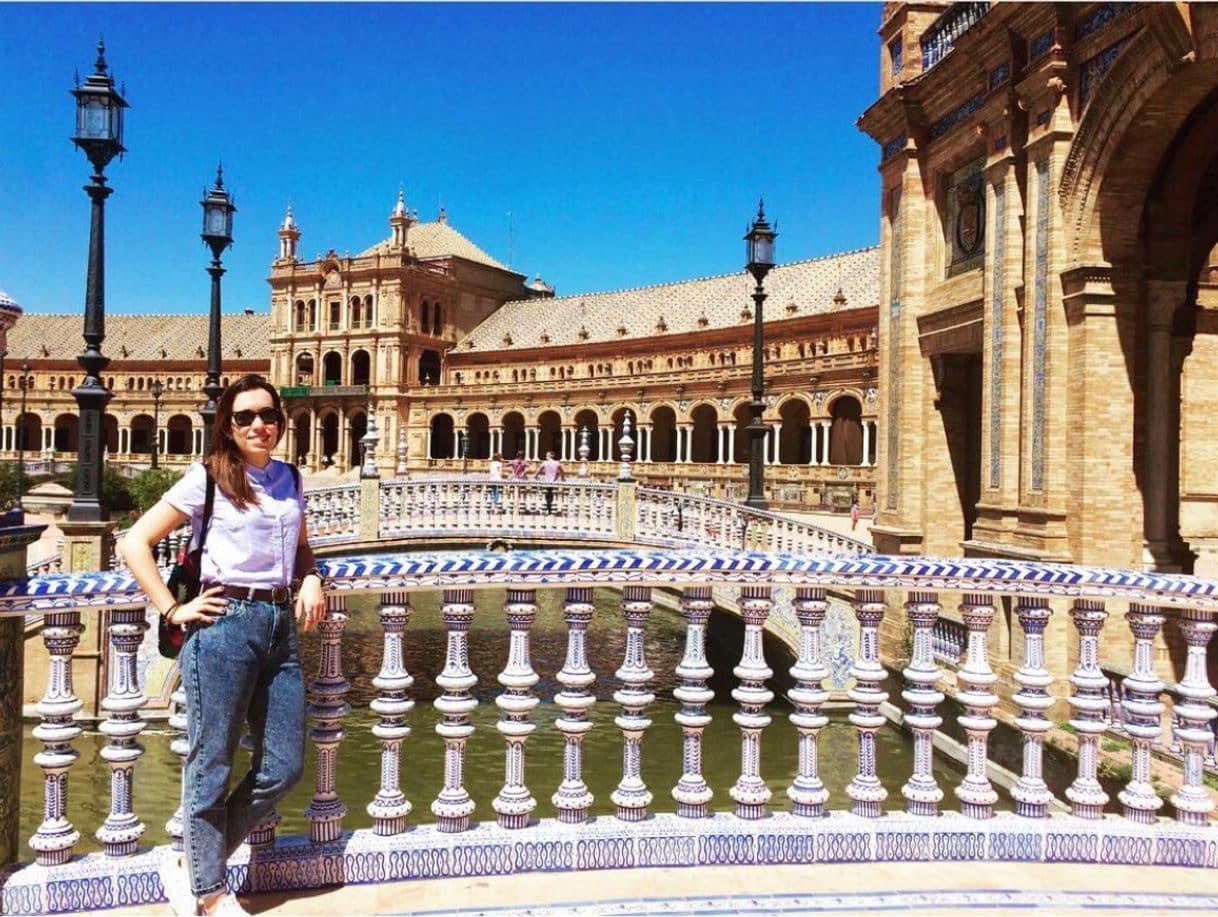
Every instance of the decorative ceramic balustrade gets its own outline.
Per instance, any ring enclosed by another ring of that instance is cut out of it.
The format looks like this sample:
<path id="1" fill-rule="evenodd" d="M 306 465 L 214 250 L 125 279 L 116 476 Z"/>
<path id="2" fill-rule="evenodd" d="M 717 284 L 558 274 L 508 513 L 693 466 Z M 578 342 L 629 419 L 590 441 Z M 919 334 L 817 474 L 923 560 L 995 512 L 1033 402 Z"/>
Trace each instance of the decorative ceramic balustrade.
<path id="1" fill-rule="evenodd" d="M 924 71 L 931 69 L 948 53 L 952 50 L 957 39 L 979 22 L 988 11 L 990 6 L 990 2 L 976 2 L 955 2 L 927 28 L 920 40 L 922 52 L 922 67 Z"/>
<path id="2" fill-rule="evenodd" d="M 1218 582 L 1190 577 L 1012 561 L 799 555 L 681 549 L 372 555 L 325 562 L 331 590 L 318 670 L 309 683 L 312 742 L 318 763 L 307 836 L 274 839 L 274 820 L 258 829 L 230 867 L 236 884 L 256 892 L 353 881 L 666 865 L 798 863 L 885 860 L 993 860 L 1218 866 L 1218 830 L 1209 824 L 1215 803 L 1204 785 L 1215 710 L 1204 655 L 1218 623 Z M 44 746 L 31 762 L 43 772 L 45 818 L 27 843 L 41 867 L 0 872 L 0 910 L 53 912 L 162 901 L 154 853 L 137 852 L 144 825 L 132 803 L 139 775 L 142 691 L 134 658 L 146 625 L 141 596 L 128 574 L 110 572 L 0 582 L 0 616 L 42 616 L 49 675 L 34 737 Z M 432 804 L 435 826 L 414 826 L 398 778 L 413 705 L 401 648 L 409 636 L 412 594 L 440 591 L 448 648 L 435 667 L 445 774 Z M 112 771 L 110 812 L 99 825 L 72 825 L 66 807 L 80 731 L 69 659 L 87 622 L 107 610 L 112 663 L 103 730 L 110 740 L 99 764 Z M 350 594 L 377 594 L 384 657 L 372 683 L 382 766 L 368 775 L 366 798 L 341 800 L 336 792 L 350 688 L 340 654 Z M 647 785 L 649 713 L 656 697 L 645 647 L 658 590 L 677 590 L 686 627 L 685 652 L 676 670 L 683 767 L 675 787 Z M 474 618 L 503 622 L 511 637 L 496 693 L 505 781 L 481 823 L 463 781 L 478 680 L 468 665 Z M 849 694 L 858 755 L 844 797 L 832 798 L 820 778 L 817 735 L 827 725 L 828 674 L 819 632 L 831 599 L 852 605 L 859 641 Z M 1008 599 L 1024 638 L 1013 722 L 1024 748 L 1012 812 L 997 812 L 989 765 L 997 698 L 988 636 L 991 620 Z M 708 747 L 709 666 L 704 643 L 714 587 L 736 587 L 745 634 L 734 674 L 737 736 Z M 967 737 L 966 772 L 953 787 L 939 786 L 932 769 L 935 734 L 947 712 L 934 646 L 943 600 L 957 601 L 968 637 L 958 676 L 958 725 Z M 898 709 L 915 738 L 906 781 L 896 796 L 876 776 L 881 731 L 893 730 L 889 675 L 878 650 L 881 625 L 904 616 L 913 640 Z M 1107 676 L 1100 658 L 1101 637 L 1112 626 L 1130 631 L 1122 709 L 1134 768 L 1112 801 L 1097 777 L 1100 736 L 1111 726 Z M 1168 819 L 1148 776 L 1151 757 L 1170 741 L 1158 726 L 1167 687 L 1155 677 L 1150 650 L 1158 632 L 1175 630 L 1188 648 L 1174 709 L 1179 778 Z M 1043 778 L 1041 756 L 1054 696 L 1067 698 L 1079 747 L 1077 773 L 1065 792 L 1067 815 Z M 592 672 L 585 643 L 594 588 L 620 588 L 625 657 L 616 672 Z M 789 715 L 774 710 L 760 634 L 772 617 L 794 615 L 799 635 Z M 563 589 L 567 655 L 559 672 L 537 672 L 529 655 L 539 590 Z M 582 752 L 596 678 L 615 685 L 622 758 L 585 762 Z M 788 715 L 797 732 L 798 768 L 782 794 L 773 793 L 769 727 L 776 715 Z M 559 735 L 564 774 L 558 786 L 529 785 L 525 753 L 543 728 Z M 1078 631 L 1069 677 L 1046 669 L 1044 635 L 1055 614 Z M 615 814 L 591 819 L 587 767 L 613 769 Z M 709 786 L 701 765 L 709 754 L 740 759 L 732 786 Z M 343 833 L 349 805 L 367 806 L 373 828 Z M 82 830 L 96 831 L 105 853 L 72 858 Z M 551 794 L 559 818 L 536 820 L 532 814 L 538 793 Z M 506 589 L 506 603 L 497 608 L 484 593 Z M 539 680 L 553 677 L 558 687 L 537 691 Z M 540 704 L 554 704 L 560 716 L 541 715 Z"/>

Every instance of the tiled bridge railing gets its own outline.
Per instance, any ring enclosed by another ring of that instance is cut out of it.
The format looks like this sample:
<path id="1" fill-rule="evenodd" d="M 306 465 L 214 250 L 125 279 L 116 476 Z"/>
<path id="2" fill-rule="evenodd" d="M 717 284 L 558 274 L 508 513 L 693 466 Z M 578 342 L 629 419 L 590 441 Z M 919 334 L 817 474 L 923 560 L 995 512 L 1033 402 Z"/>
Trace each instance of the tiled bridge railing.
<path id="1" fill-rule="evenodd" d="M 312 541 L 322 547 L 376 541 L 448 540 L 466 543 L 501 539 L 672 547 L 689 546 L 817 554 L 866 554 L 872 550 L 868 544 L 814 524 L 720 500 L 639 486 L 634 481 L 605 483 L 576 479 L 551 484 L 532 480 L 494 482 L 483 476 L 437 476 L 385 481 L 374 480 L 307 491 Z"/>
<path id="2" fill-rule="evenodd" d="M 1218 867 L 1218 830 L 1209 824 L 1213 804 L 1202 782 L 1214 691 L 1206 676 L 1206 648 L 1218 624 L 1218 581 L 1013 561 L 950 561 L 897 557 L 835 557 L 687 550 L 490 552 L 353 557 L 324 564 L 333 588 L 309 710 L 318 765 L 308 836 L 275 839 L 271 823 L 258 829 L 230 866 L 232 880 L 250 892 L 417 878 L 641 866 L 915 860 L 1061 861 Z M 156 853 L 139 852 L 144 827 L 132 806 L 144 725 L 137 655 L 150 619 L 132 580 L 121 572 L 39 577 L 0 583 L 0 615 L 42 615 L 50 675 L 34 735 L 45 746 L 32 761 L 45 775 L 44 821 L 28 842 L 38 862 L 0 875 L 4 912 L 71 911 L 155 902 L 164 896 L 155 871 Z M 436 683 L 445 769 L 430 805 L 436 824 L 408 830 L 412 803 L 399 790 L 399 767 L 408 747 L 411 676 L 402 662 L 414 594 L 440 590 L 448 645 Z M 65 809 L 80 731 L 69 661 L 86 617 L 107 610 L 113 662 L 102 758 L 111 771 L 111 810 L 102 825 L 72 825 Z M 347 595 L 378 594 L 384 655 L 372 704 L 381 751 L 380 785 L 358 800 L 340 800 L 335 789 L 349 690 L 341 655 Z M 504 782 L 486 822 L 473 824 L 474 804 L 462 782 L 476 680 L 467 661 L 474 617 L 504 616 L 511 637 L 497 701 L 504 747 Z M 674 787 L 647 785 L 644 764 L 652 691 L 644 641 L 655 588 L 679 588 L 687 627 L 684 656 L 676 670 L 684 772 Z M 857 762 L 844 799 L 831 799 L 819 775 L 818 735 L 828 722 L 820 628 L 827 611 L 827 591 L 851 596 L 861 636 L 848 717 L 857 734 Z M 1010 597 L 1023 633 L 1023 664 L 1015 674 L 1023 754 L 1013 813 L 999 813 L 986 768 L 996 703 L 987 633 L 1002 597 Z M 789 810 L 767 815 L 771 793 L 763 779 L 772 699 L 760 633 L 770 615 L 794 615 L 801 634 L 790 693 L 799 767 L 788 788 Z M 968 645 L 957 673 L 968 751 L 967 772 L 955 787 L 939 786 L 932 770 L 933 738 L 943 712 L 934 644 L 943 593 L 960 595 Z M 738 743 L 703 749 L 712 674 L 703 645 L 715 586 L 737 587 L 745 631 L 736 677 Z M 914 739 L 906 780 L 893 799 L 876 774 L 877 732 L 893 728 L 878 709 L 888 699 L 877 641 L 881 621 L 902 607 L 912 627 L 912 659 L 904 670 L 903 718 Z M 1162 627 L 1179 628 L 1188 650 L 1176 714 L 1184 761 L 1172 821 L 1158 816 L 1162 803 L 1150 781 L 1151 744 L 1159 737 L 1162 684 L 1152 669 L 1152 643 Z M 1097 778 L 1097 747 L 1106 724 L 1108 682 L 1099 651 L 1102 629 L 1128 626 L 1135 647 L 1124 684 L 1125 726 L 1132 748 L 1132 776 L 1117 797 L 1120 815 L 1103 816 L 1110 799 Z M 615 678 L 622 752 L 614 815 L 590 819 L 585 769 L 614 766 L 581 755 L 596 678 Z M 1042 744 L 1054 687 L 1068 694 L 1079 745 L 1077 773 L 1065 794 L 1071 814 L 1051 813 L 1052 793 L 1042 778 Z M 539 697 L 529 649 L 539 590 L 564 589 L 568 648 L 553 697 Z M 594 586 L 622 587 L 624 659 L 615 673 L 589 671 L 586 643 Z M 564 776 L 559 786 L 528 787 L 525 750 L 540 721 L 562 734 Z M 1045 669 L 1044 632 L 1053 614 L 1068 616 L 1077 632 L 1077 659 L 1065 685 Z M 739 756 L 739 775 L 731 787 L 710 787 L 702 773 L 703 754 Z M 347 805 L 366 805 L 373 829 L 343 834 Z M 72 859 L 80 830 L 95 831 L 105 853 Z M 534 792 L 551 792 L 558 819 L 533 821 Z M 482 590 L 507 587 L 504 608 L 485 607 Z M 533 716 L 541 702 L 554 703 L 558 717 Z M 776 588 L 792 600 L 775 604 Z"/>

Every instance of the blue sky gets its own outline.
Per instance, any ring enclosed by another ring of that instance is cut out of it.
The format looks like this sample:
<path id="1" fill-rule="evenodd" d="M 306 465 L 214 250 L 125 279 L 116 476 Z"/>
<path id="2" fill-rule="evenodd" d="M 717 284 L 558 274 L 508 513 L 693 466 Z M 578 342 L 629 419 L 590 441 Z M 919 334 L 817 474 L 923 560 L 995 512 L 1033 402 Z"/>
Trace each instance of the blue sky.
<path id="1" fill-rule="evenodd" d="M 105 36 L 108 63 L 127 88 L 126 156 L 106 171 L 115 192 L 107 204 L 107 312 L 206 312 L 209 292 L 199 201 L 221 158 L 237 204 L 234 245 L 225 256 L 224 311 L 270 307 L 266 277 L 277 248 L 276 230 L 290 199 L 302 231 L 301 254 L 308 258 L 331 248 L 354 253 L 384 238 L 399 182 L 423 220 L 433 220 L 442 200 L 452 225 L 495 257 L 529 276 L 539 273 L 563 294 L 617 289 L 740 270 L 744 233 L 761 193 L 779 226 L 778 261 L 786 262 L 874 244 L 878 234 L 878 149 L 854 124 L 878 92 L 877 4 L 100 4 L 5 4 L 0 79 L 9 99 L 8 140 L 0 151 L 0 285 L 29 312 L 82 312 L 88 229 L 87 160 L 67 139 L 74 128 L 73 72 L 91 73 L 98 34 Z"/>

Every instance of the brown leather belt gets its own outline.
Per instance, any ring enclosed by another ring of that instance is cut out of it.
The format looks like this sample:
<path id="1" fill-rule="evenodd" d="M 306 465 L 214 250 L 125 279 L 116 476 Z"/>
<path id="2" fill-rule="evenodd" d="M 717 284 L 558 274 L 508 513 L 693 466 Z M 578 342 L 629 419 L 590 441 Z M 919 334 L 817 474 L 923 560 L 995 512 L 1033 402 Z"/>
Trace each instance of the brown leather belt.
<path id="1" fill-rule="evenodd" d="M 248 601 L 259 601 L 282 605 L 287 605 L 292 599 L 292 592 L 289 587 L 281 586 L 266 588 L 240 586 L 222 585 L 222 594 L 230 598 Z M 212 586 L 203 586 L 204 590 Z"/>

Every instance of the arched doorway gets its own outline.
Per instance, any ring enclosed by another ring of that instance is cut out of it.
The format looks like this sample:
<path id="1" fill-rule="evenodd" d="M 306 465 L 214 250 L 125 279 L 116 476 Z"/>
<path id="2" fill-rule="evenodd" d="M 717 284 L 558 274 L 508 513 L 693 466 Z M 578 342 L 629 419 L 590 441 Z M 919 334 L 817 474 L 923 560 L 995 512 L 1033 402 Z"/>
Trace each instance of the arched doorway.
<path id="1" fill-rule="evenodd" d="M 134 416 L 130 423 L 129 446 L 130 453 L 138 455 L 151 454 L 152 448 L 154 424 L 151 416 L 144 414 Z"/>
<path id="2" fill-rule="evenodd" d="M 810 424 L 810 410 L 807 404 L 801 397 L 791 397 L 778 406 L 781 420 L 781 429 L 779 443 L 779 460 L 780 464 L 799 465 L 807 465 L 812 459 L 812 430 Z"/>
<path id="3" fill-rule="evenodd" d="M 862 461 L 862 410 L 858 400 L 850 396 L 842 396 L 833 401 L 830 412 L 832 419 L 830 428 L 829 449 L 829 461 L 831 465 L 860 465 Z"/>
<path id="4" fill-rule="evenodd" d="M 526 450 L 525 437 L 525 420 L 521 413 L 513 411 L 506 414 L 502 420 L 502 454 L 504 458 L 509 460 L 516 457 L 518 453 L 522 453 Z"/>
<path id="5" fill-rule="evenodd" d="M 719 444 L 718 411 L 710 404 L 700 404 L 693 409 L 691 416 L 693 423 L 691 449 L 691 461 L 701 463 L 716 463 L 719 457 Z"/>
<path id="6" fill-rule="evenodd" d="M 650 429 L 648 436 L 650 440 L 650 446 L 646 453 L 651 462 L 675 462 L 677 457 L 676 428 L 676 415 L 672 408 L 665 404 L 654 408 L 649 417 Z"/>
<path id="7" fill-rule="evenodd" d="M 351 356 L 351 385 L 368 385 L 370 382 L 370 356 L 368 352 L 363 350 L 356 350 Z"/>
<path id="8" fill-rule="evenodd" d="M 55 452 L 77 452 L 79 444 L 79 418 L 72 414 L 61 414 L 55 418 L 53 440 Z"/>
<path id="9" fill-rule="evenodd" d="M 439 353 L 434 350 L 424 350 L 418 361 L 418 377 L 421 385 L 436 385 L 440 384 L 441 362 Z"/>
<path id="10" fill-rule="evenodd" d="M 362 465 L 362 453 L 361 440 L 367 431 L 367 417 L 365 413 L 361 412 L 349 417 L 348 440 L 347 448 L 348 464 L 349 469 Z"/>
<path id="11" fill-rule="evenodd" d="M 326 353 L 323 359 L 323 384 L 327 386 L 334 386 L 342 384 L 342 358 L 339 353 L 333 351 Z"/>
<path id="12" fill-rule="evenodd" d="M 165 425 L 166 433 L 166 442 L 165 453 L 171 455 L 190 455 L 193 451 L 193 428 L 192 421 L 186 415 L 176 414 L 168 418 Z"/>
<path id="13" fill-rule="evenodd" d="M 474 412 L 468 416 L 466 425 L 468 438 L 467 457 L 472 460 L 486 460 L 490 458 L 490 432 L 489 421 L 486 415 L 480 412 Z"/>
<path id="14" fill-rule="evenodd" d="M 306 353 L 302 353 L 297 355 L 295 363 L 295 385 L 313 385 L 315 380 L 315 368 L 313 354 Z"/>
<path id="15" fill-rule="evenodd" d="M 454 458 L 454 422 L 452 417 L 444 412 L 433 416 L 430 425 L 430 445 L 429 458 L 436 459 L 449 459 Z"/>
<path id="16" fill-rule="evenodd" d="M 555 411 L 544 411 L 539 415 L 537 423 L 538 434 L 536 458 L 544 459 L 546 452 L 552 452 L 561 459 L 563 455 L 562 444 L 562 428 L 560 415 Z"/>
<path id="17" fill-rule="evenodd" d="M 589 449 L 588 456 L 588 461 L 600 461 L 600 435 L 599 420 L 595 410 L 585 409 L 578 412 L 575 416 L 576 436 L 575 457 L 579 459 L 579 447 L 586 440 Z"/>
<path id="18" fill-rule="evenodd" d="M 341 460 L 339 418 L 337 412 L 331 411 L 324 416 L 321 421 L 322 443 L 322 452 L 321 461 L 324 466 L 329 466 Z"/>
<path id="19" fill-rule="evenodd" d="M 294 455 L 290 458 L 299 464 L 309 459 L 311 450 L 312 436 L 312 422 L 308 412 L 302 412 L 293 419 L 294 441 L 293 445 Z"/>

